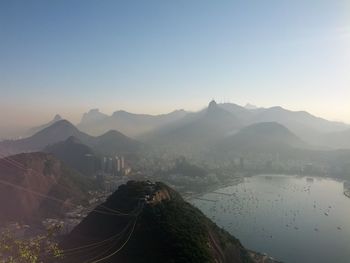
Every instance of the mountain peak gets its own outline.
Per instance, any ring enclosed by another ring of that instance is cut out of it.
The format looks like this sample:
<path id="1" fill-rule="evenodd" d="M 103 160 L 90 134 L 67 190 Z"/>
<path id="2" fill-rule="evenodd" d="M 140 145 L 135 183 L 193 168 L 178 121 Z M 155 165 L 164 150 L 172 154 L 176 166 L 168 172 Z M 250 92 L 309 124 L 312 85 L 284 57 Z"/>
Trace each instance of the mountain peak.
<path id="1" fill-rule="evenodd" d="M 302 140 L 300 139 L 287 128 L 281 124 L 276 122 L 264 122 L 250 125 L 243 128 L 237 133 L 230 137 L 228 141 L 226 139 L 225 144 L 234 149 L 246 150 L 248 149 L 251 151 L 263 151 L 264 153 L 269 152 L 273 149 L 275 151 L 279 151 L 288 147 L 297 147 L 297 148 L 306 146 Z"/>
<path id="2" fill-rule="evenodd" d="M 56 114 L 52 120 L 47 123 L 44 124 L 36 127 L 34 127 L 28 130 L 24 135 L 24 137 L 29 137 L 46 128 L 59 121 L 63 120 L 61 116 L 58 114 Z"/>
<path id="3" fill-rule="evenodd" d="M 109 116 L 105 114 L 101 112 L 100 112 L 98 108 L 93 108 L 95 109 L 90 109 L 88 112 L 84 113 L 81 120 L 81 124 L 91 123 L 108 117 Z"/>
<path id="4" fill-rule="evenodd" d="M 63 249 L 85 246 L 94 242 L 103 242 L 111 236 L 120 233 L 125 229 L 131 229 L 132 236 L 129 242 L 125 242 L 125 237 L 111 241 L 110 251 L 116 251 L 124 243 L 123 250 L 111 256 L 103 262 L 109 263 L 114 262 L 147 262 L 151 261 L 155 263 L 162 262 L 245 262 L 249 263 L 258 262 L 253 259 L 252 252 L 247 251 L 238 240 L 216 225 L 200 211 L 187 202 L 174 190 L 162 183 L 158 183 L 135 181 L 130 181 L 126 184 L 122 185 L 101 205 L 94 210 L 76 227 L 65 238 L 61 244 Z M 73 253 L 67 257 L 65 262 L 84 262 L 105 252 L 105 247 L 98 247 L 91 250 L 92 253 Z M 96 213 L 95 211 L 106 212 L 110 210 L 121 211 L 133 216 L 129 218 L 117 216 L 111 220 L 111 216 Z"/>
<path id="5" fill-rule="evenodd" d="M 245 109 L 252 110 L 257 109 L 259 108 L 255 105 L 248 103 L 244 106 Z"/>
<path id="6" fill-rule="evenodd" d="M 217 108 L 217 104 L 215 100 L 213 100 L 209 103 L 208 107 L 208 111 L 209 110 Z"/>
<path id="7" fill-rule="evenodd" d="M 62 118 L 59 114 L 56 114 L 53 119 L 53 122 L 56 122 L 63 119 Z"/>
<path id="8" fill-rule="evenodd" d="M 52 125 L 46 128 L 59 127 L 68 127 L 72 128 L 71 127 L 75 128 L 75 127 L 72 123 L 67 120 L 63 119 L 62 119 L 60 120 L 59 120 L 52 124 Z"/>
<path id="9" fill-rule="evenodd" d="M 113 137 L 126 137 L 125 135 L 120 132 L 116 130 L 109 130 L 103 134 L 99 136 L 100 138 L 103 137 L 107 138 L 110 137 L 108 138 Z"/>
<path id="10" fill-rule="evenodd" d="M 133 114 L 124 110 L 118 110 L 114 112 L 113 112 L 112 116 L 114 116 L 114 117 L 118 115 L 126 115 L 124 116 L 128 115 L 132 115 Z"/>
<path id="11" fill-rule="evenodd" d="M 90 109 L 88 113 L 99 113 L 100 112 L 98 108 L 93 108 L 95 109 Z"/>

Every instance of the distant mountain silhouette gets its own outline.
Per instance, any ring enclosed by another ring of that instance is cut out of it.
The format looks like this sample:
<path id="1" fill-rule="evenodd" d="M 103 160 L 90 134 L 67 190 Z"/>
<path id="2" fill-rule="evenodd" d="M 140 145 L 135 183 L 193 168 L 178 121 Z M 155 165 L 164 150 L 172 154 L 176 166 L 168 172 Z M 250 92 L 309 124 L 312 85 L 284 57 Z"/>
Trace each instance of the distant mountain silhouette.
<path id="1" fill-rule="evenodd" d="M 252 104 L 248 103 L 243 107 L 249 110 L 259 109 L 258 108 L 258 107 Z"/>
<path id="2" fill-rule="evenodd" d="M 242 124 L 246 125 L 251 123 L 251 119 L 254 117 L 254 113 L 250 110 L 246 108 L 236 104 L 232 103 L 221 103 L 223 104 L 218 104 L 218 106 L 235 115 L 242 123 Z"/>
<path id="3" fill-rule="evenodd" d="M 177 125 L 173 125 L 157 132 L 152 135 L 154 136 L 147 139 L 156 144 L 170 148 L 174 147 L 179 150 L 200 150 L 229 135 L 233 133 L 242 126 L 241 120 L 240 120 L 233 114 L 218 106 L 218 105 L 215 101 L 211 101 L 206 109 L 193 115 L 185 121 L 183 120 L 179 121 Z"/>
<path id="4" fill-rule="evenodd" d="M 91 145 L 96 152 L 104 154 L 111 154 L 109 155 L 118 154 L 127 154 L 134 153 L 139 149 L 141 145 L 138 141 L 134 140 L 115 130 L 111 130 L 100 136 L 96 137 Z"/>
<path id="5" fill-rule="evenodd" d="M 105 263 L 119 262 L 128 263 L 145 263 L 150 262 L 155 263 L 172 262 L 185 263 L 189 262 L 196 263 L 209 262 L 234 263 L 270 263 L 275 262 L 266 258 L 263 262 L 263 257 L 244 248 L 239 241 L 224 230 L 219 228 L 198 209 L 183 200 L 181 196 L 163 183 L 157 183 L 129 181 L 126 185 L 121 186 L 100 206 L 94 210 L 102 211 L 106 214 L 92 212 L 64 239 L 61 245 L 63 251 L 78 247 L 82 247 L 99 241 L 100 246 L 91 247 L 87 252 L 82 250 L 75 253 L 67 253 L 64 262 L 88 262 L 93 258 Z M 117 215 L 118 212 L 125 216 Z M 114 215 L 110 211 L 115 211 Z"/>
<path id="6" fill-rule="evenodd" d="M 332 132 L 336 132 L 344 130 L 348 128 L 346 124 L 338 122 L 329 121 L 318 117 L 316 117 L 307 112 L 303 111 L 293 111 L 287 110 L 281 107 L 273 107 L 266 109 L 259 109 L 255 110 L 255 114 L 251 121 L 252 123 L 265 122 L 277 122 L 283 125 L 289 129 L 297 135 L 306 141 L 313 143 L 314 138 L 320 134 Z"/>
<path id="7" fill-rule="evenodd" d="M 122 133 L 131 136 L 150 144 L 159 145 L 166 147 L 171 146 L 178 148 L 184 148 L 205 147 L 213 142 L 235 133 L 239 129 L 253 124 L 267 122 L 276 122 L 284 126 L 310 145 L 319 146 L 319 149 L 327 149 L 350 148 L 348 132 L 350 126 L 340 122 L 329 121 L 312 115 L 304 111 L 291 111 L 281 107 L 261 108 L 244 107 L 231 103 L 218 104 L 213 100 L 208 107 L 197 112 L 187 112 L 183 110 L 175 111 L 168 114 L 159 115 L 135 114 L 124 111 L 116 111 L 111 116 L 101 113 L 97 108 L 85 113 L 78 127 L 88 133 L 100 136 L 111 130 L 117 130 Z M 0 142 L 0 153 L 14 154 L 22 152 L 42 150 L 45 146 L 65 140 L 71 136 L 78 138 L 81 142 L 93 148 L 97 146 L 94 137 L 78 130 L 75 126 L 64 120 L 59 120 L 61 116 L 57 116 L 48 124 L 43 125 L 44 129 L 25 139 Z"/>
<path id="8" fill-rule="evenodd" d="M 335 143 L 331 146 L 327 141 L 325 134 L 338 133 L 350 128 L 349 125 L 339 122 L 329 121 L 325 119 L 314 116 L 307 112 L 303 111 L 291 111 L 278 106 L 269 108 L 242 107 L 232 103 L 219 104 L 220 107 L 234 114 L 243 124 L 245 126 L 256 123 L 267 122 L 276 122 L 282 124 L 306 142 L 317 145 L 324 146 L 338 147 L 340 143 Z M 341 140 L 344 144 L 345 140 Z"/>
<path id="9" fill-rule="evenodd" d="M 53 119 L 49 122 L 45 124 L 35 127 L 32 128 L 27 131 L 24 135 L 24 137 L 28 137 L 33 135 L 38 132 L 50 126 L 56 122 L 63 120 L 61 116 L 58 114 L 56 114 Z"/>
<path id="10" fill-rule="evenodd" d="M 236 134 L 224 139 L 221 143 L 221 148 L 231 148 L 236 151 L 256 151 L 269 153 L 272 150 L 284 149 L 289 147 L 302 148 L 308 146 L 300 139 L 285 127 L 279 123 L 273 122 L 267 122 L 265 123 L 259 123 L 248 126 L 242 129 Z"/>
<path id="11" fill-rule="evenodd" d="M 71 123 L 65 120 L 61 120 L 54 123 L 50 126 L 46 128 L 27 138 L 16 140 L 12 140 L 0 142 L 0 151 L 4 154 L 15 154 L 23 152 L 30 152 L 39 151 L 43 149 L 48 145 L 56 143 L 67 139 L 68 137 L 73 136 L 77 138 L 82 141 L 87 142 L 91 139 L 91 136 L 81 132 Z"/>
<path id="12" fill-rule="evenodd" d="M 187 114 L 184 110 L 177 110 L 167 114 L 157 115 L 137 114 L 131 113 L 124 111 L 116 111 L 110 116 L 104 114 L 95 109 L 96 110 L 91 110 L 87 113 L 85 113 L 81 121 L 77 127 L 83 131 L 88 133 L 92 135 L 100 135 L 104 133 L 109 130 L 117 130 L 128 136 L 135 137 L 142 134 L 156 129 L 182 118 Z"/>
<path id="13" fill-rule="evenodd" d="M 81 122 L 80 124 L 91 125 L 92 125 L 96 122 L 100 120 L 102 120 L 108 117 L 109 116 L 105 114 L 100 112 L 99 109 L 92 109 L 86 113 L 84 113 L 82 117 Z"/>
<path id="14" fill-rule="evenodd" d="M 25 153 L 0 159 L 0 222 L 30 220 L 40 220 L 41 216 L 51 217 L 62 216 L 63 212 L 72 207 L 72 204 L 86 200 L 87 196 L 87 191 L 94 188 L 91 180 L 70 169 L 52 155 L 44 153 Z"/>
<path id="15" fill-rule="evenodd" d="M 254 169 L 254 167 L 265 167 L 267 162 L 282 163 L 287 167 L 290 160 L 293 160 L 299 164 L 293 167 L 297 166 L 301 167 L 307 163 L 318 162 L 322 160 L 329 159 L 332 153 L 325 153 L 314 148 L 305 142 L 281 124 L 274 122 L 268 122 L 266 123 L 259 123 L 250 125 L 243 128 L 236 133 L 220 140 L 207 151 L 203 153 L 202 158 L 211 162 L 216 163 L 224 162 L 225 163 L 230 163 L 237 165 L 237 159 L 242 158 L 250 163 L 249 169 Z"/>
<path id="16" fill-rule="evenodd" d="M 60 120 L 30 137 L 24 139 L 7 141 L 0 142 L 0 153 L 7 155 L 25 152 L 41 151 L 46 147 L 66 140 L 72 136 L 74 137 L 82 143 L 88 146 L 102 154 L 132 152 L 137 150 L 137 142 L 125 136 L 118 132 L 114 131 L 109 132 L 104 135 L 98 137 L 94 137 L 80 131 L 72 124 L 65 120 Z"/>

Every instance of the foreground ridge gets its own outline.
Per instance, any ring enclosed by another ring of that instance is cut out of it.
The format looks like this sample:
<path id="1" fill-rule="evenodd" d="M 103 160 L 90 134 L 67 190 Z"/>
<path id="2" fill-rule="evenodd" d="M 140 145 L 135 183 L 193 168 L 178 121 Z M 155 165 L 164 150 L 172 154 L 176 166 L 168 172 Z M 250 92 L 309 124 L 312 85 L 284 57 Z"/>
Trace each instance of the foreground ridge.
<path id="1" fill-rule="evenodd" d="M 130 181 L 126 184 L 121 186 L 103 203 L 96 210 L 105 211 L 105 214 L 92 212 L 65 238 L 61 245 L 65 256 L 64 262 L 141 262 L 223 262 L 252 262 L 276 262 L 267 256 L 261 255 L 245 249 L 238 240 L 212 222 L 199 210 L 187 202 L 175 191 L 161 182 L 154 183 L 147 181 L 138 182 Z"/>

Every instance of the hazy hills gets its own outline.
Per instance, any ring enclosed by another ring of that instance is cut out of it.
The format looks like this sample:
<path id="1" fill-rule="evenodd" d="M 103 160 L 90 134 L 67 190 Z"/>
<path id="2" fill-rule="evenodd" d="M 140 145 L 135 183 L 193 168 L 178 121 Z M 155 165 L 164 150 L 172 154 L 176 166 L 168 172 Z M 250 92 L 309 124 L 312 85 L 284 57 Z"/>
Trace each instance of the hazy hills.
<path id="1" fill-rule="evenodd" d="M 93 188 L 92 181 L 88 178 L 81 175 L 69 168 L 60 161 L 50 154 L 40 153 L 29 153 L 25 154 L 21 154 L 0 159 L 0 222 L 10 221 L 39 220 L 44 216 L 49 217 L 61 215 L 74 204 L 81 202 L 87 197 L 87 191 Z"/>
<path id="2" fill-rule="evenodd" d="M 350 148 L 350 126 L 340 122 L 329 121 L 325 119 L 314 116 L 304 111 L 291 111 L 278 106 L 267 108 L 259 108 L 253 105 L 242 106 L 232 103 L 218 103 L 216 109 L 217 113 L 221 109 L 231 114 L 225 117 L 222 113 L 220 117 L 212 116 L 211 120 L 206 124 L 204 118 L 209 107 L 207 107 L 197 112 L 187 112 L 183 110 L 177 110 L 167 114 L 156 115 L 138 114 L 127 112 L 122 110 L 116 111 L 111 115 L 104 114 L 97 109 L 93 109 L 83 114 L 81 121 L 77 126 L 79 130 L 91 136 L 99 136 L 111 130 L 116 130 L 128 136 L 146 142 L 160 141 L 162 137 L 167 138 L 179 139 L 183 138 L 191 140 L 193 131 L 197 130 L 203 133 L 208 132 L 203 136 L 215 137 L 219 137 L 252 124 L 266 122 L 276 122 L 283 125 L 300 138 L 309 144 L 318 145 L 322 147 L 337 148 Z M 61 119 L 58 114 L 53 120 L 46 124 L 30 129 L 30 131 L 25 133 L 26 137 L 50 126 Z M 199 132 L 198 137 L 202 136 Z"/>
<path id="3" fill-rule="evenodd" d="M 65 262 L 84 262 L 92 258 L 105 258 L 102 262 L 122 262 L 126 263 L 161 262 L 220 262 L 224 263 L 235 262 L 248 262 L 263 262 L 252 258 L 253 253 L 245 249 L 238 240 L 233 237 L 227 232 L 219 228 L 201 212 L 190 204 L 184 201 L 179 194 L 162 183 L 138 182 L 129 181 L 126 185 L 122 186 L 108 198 L 106 202 L 99 206 L 94 210 L 105 211 L 105 214 L 92 212 L 66 237 L 62 244 L 63 249 L 69 249 L 113 238 L 113 242 L 102 244 L 91 249 L 70 255 L 65 258 Z M 121 216 L 106 213 L 110 211 L 118 211 L 127 215 Z M 113 254 L 109 251 L 118 251 Z"/>
<path id="4" fill-rule="evenodd" d="M 128 154 L 137 152 L 141 145 L 138 141 L 134 140 L 115 130 L 111 130 L 100 136 L 94 137 L 94 140 L 89 144 L 97 153 L 104 154 L 112 155 L 119 154 Z"/>
<path id="5" fill-rule="evenodd" d="M 181 152 L 198 151 L 207 147 L 219 140 L 231 134 L 242 126 L 241 121 L 234 116 L 234 115 L 218 106 L 214 100 L 209 104 L 208 108 L 198 113 L 188 117 L 184 120 L 179 121 L 171 126 L 149 135 L 148 142 L 163 148 L 174 149 Z"/>
<path id="6" fill-rule="evenodd" d="M 349 129 L 349 125 L 339 122 L 328 121 L 328 120 L 314 116 L 304 111 L 291 111 L 281 107 L 261 108 L 251 108 L 242 107 L 238 105 L 230 103 L 219 104 L 219 106 L 235 115 L 246 125 L 264 122 L 276 122 L 283 125 L 304 140 L 312 144 L 328 145 L 319 139 L 322 134 L 326 134 L 334 132 L 338 132 Z"/>
<path id="7" fill-rule="evenodd" d="M 46 147 L 66 140 L 70 137 L 74 137 L 82 143 L 90 147 L 98 153 L 103 154 L 132 153 L 136 151 L 140 145 L 138 142 L 116 131 L 110 131 L 98 137 L 91 136 L 78 130 L 73 124 L 65 120 L 61 120 L 53 123 L 51 126 L 47 127 L 33 135 L 27 138 L 16 140 L 12 140 L 0 142 L 0 153 L 4 155 L 9 155 L 24 152 L 42 151 Z"/>
<path id="8" fill-rule="evenodd" d="M 52 120 L 45 124 L 35 127 L 29 129 L 23 136 L 23 137 L 27 137 L 31 136 L 40 131 L 50 126 L 56 122 L 57 122 L 64 119 L 58 114 L 56 114 Z"/>
<path id="9" fill-rule="evenodd" d="M 71 123 L 57 116 L 49 123 L 33 129 L 44 128 L 31 136 L 18 140 L 11 140 L 0 142 L 0 154 L 12 154 L 42 150 L 47 146 L 61 142 L 73 136 L 97 153 L 104 154 L 135 153 L 141 144 L 128 136 L 136 137 L 145 144 L 170 150 L 180 153 L 185 153 L 204 150 L 229 137 L 248 126 L 261 123 L 277 123 L 283 126 L 302 140 L 306 145 L 321 149 L 331 149 L 350 148 L 350 129 L 348 125 L 342 123 L 329 121 L 301 111 L 291 111 L 278 107 L 264 108 L 244 107 L 231 103 L 218 104 L 213 100 L 206 108 L 198 112 L 186 112 L 182 110 L 162 115 L 135 114 L 122 111 L 118 111 L 109 116 L 100 112 L 96 109 L 90 111 L 84 115 L 78 127 L 91 133 L 102 134 L 96 137 L 81 131 Z M 281 127 L 273 126 L 268 134 L 273 135 L 273 129 Z M 124 131 L 126 135 L 120 133 Z M 236 137 L 236 142 L 240 137 Z"/>
<path id="10" fill-rule="evenodd" d="M 145 136 L 140 138 L 145 141 L 155 142 L 159 142 L 163 145 L 169 142 L 173 142 L 173 145 L 182 145 L 191 147 L 188 143 L 192 145 L 205 144 L 210 144 L 216 140 L 224 138 L 250 125 L 262 123 L 278 123 L 286 128 L 306 143 L 320 148 L 324 147 L 335 148 L 350 148 L 348 141 L 350 140 L 349 126 L 343 123 L 329 121 L 321 118 L 316 117 L 306 112 L 298 111 L 290 111 L 280 107 L 264 108 L 244 107 L 230 103 L 216 104 L 213 100 L 207 108 L 199 112 L 193 113 L 189 113 L 183 118 L 159 129 Z"/>
<path id="11" fill-rule="evenodd" d="M 186 112 L 182 110 L 178 110 L 167 114 L 158 115 L 136 114 L 127 112 L 122 110 L 114 112 L 111 116 L 102 113 L 97 109 L 93 109 L 83 115 L 81 122 L 77 126 L 79 129 L 92 135 L 99 135 L 104 133 L 109 130 L 117 130 L 131 137 L 134 137 L 142 134 L 148 132 L 155 130 L 163 126 L 180 119 L 186 115 Z"/>
<path id="12" fill-rule="evenodd" d="M 272 149 L 288 147 L 301 148 L 306 148 L 307 146 L 304 142 L 284 126 L 276 122 L 265 122 L 251 125 L 243 128 L 237 133 L 226 138 L 222 141 L 220 145 L 225 148 L 230 147 L 238 151 L 241 150 L 245 151 L 249 150 L 253 151 L 268 152 Z"/>
<path id="13" fill-rule="evenodd" d="M 0 142 L 0 152 L 8 155 L 15 154 L 23 152 L 28 152 L 39 151 L 45 148 L 47 145 L 56 143 L 67 139 L 68 137 L 73 136 L 80 139 L 82 141 L 89 141 L 91 136 L 88 135 L 81 132 L 77 129 L 69 122 L 65 120 L 60 120 L 47 127 L 33 135 L 27 138 L 16 140 L 11 140 Z"/>

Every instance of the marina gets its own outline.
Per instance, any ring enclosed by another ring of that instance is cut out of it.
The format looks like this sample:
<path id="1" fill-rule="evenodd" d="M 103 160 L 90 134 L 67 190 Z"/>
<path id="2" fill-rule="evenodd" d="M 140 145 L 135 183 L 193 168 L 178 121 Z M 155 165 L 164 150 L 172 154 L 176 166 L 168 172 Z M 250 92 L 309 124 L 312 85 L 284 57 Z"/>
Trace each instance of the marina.
<path id="1" fill-rule="evenodd" d="M 242 183 L 232 186 L 222 188 L 206 194 L 190 201 L 221 227 L 240 239 L 243 245 L 251 249 L 267 253 L 277 259 L 287 263 L 307 262 L 314 263 L 330 262 L 345 263 L 349 262 L 350 252 L 345 245 L 350 243 L 350 199 L 344 195 L 343 183 L 329 178 L 291 176 L 287 175 L 261 175 L 245 178 Z"/>

